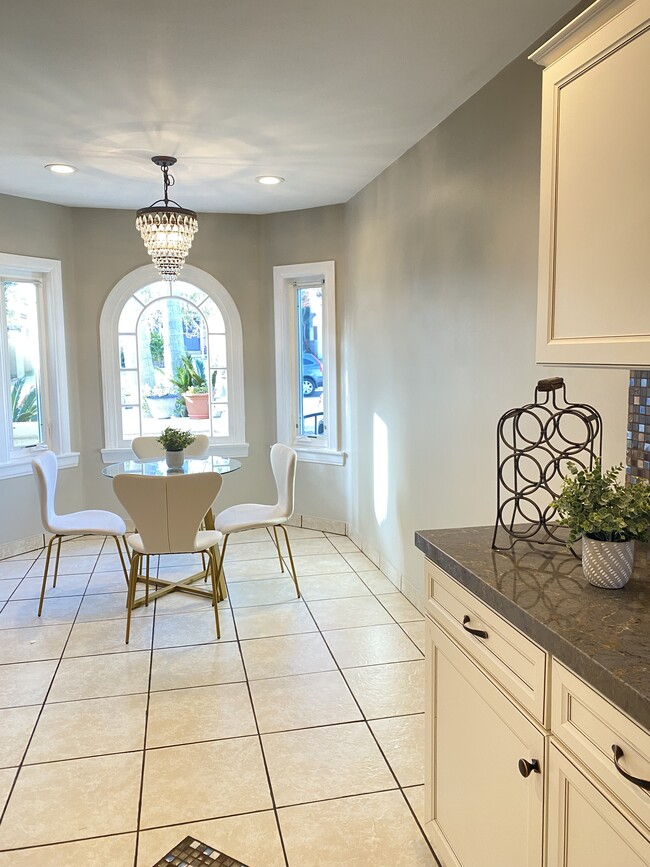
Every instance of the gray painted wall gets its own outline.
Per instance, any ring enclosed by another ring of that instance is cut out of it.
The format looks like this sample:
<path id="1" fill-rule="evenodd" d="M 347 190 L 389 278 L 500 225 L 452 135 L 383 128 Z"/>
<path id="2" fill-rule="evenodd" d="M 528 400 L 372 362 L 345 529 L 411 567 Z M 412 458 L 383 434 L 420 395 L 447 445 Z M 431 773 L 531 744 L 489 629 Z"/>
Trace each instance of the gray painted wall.
<path id="1" fill-rule="evenodd" d="M 347 419 L 352 474 L 351 525 L 365 543 L 388 559 L 411 586 L 421 588 L 422 558 L 412 544 L 415 529 L 492 524 L 495 510 L 495 429 L 498 418 L 506 409 L 532 401 L 536 380 L 556 373 L 565 377 L 570 400 L 592 402 L 604 415 L 604 461 L 623 461 L 625 450 L 627 371 L 538 368 L 534 361 L 537 278 L 541 70 L 523 57 L 511 65 L 349 202 L 345 214 L 345 277 L 339 297 L 343 327 L 343 343 L 350 394 L 354 396 Z M 388 430 L 388 458 L 375 473 L 372 422 L 377 415 Z M 385 471 L 388 478 L 388 514 L 382 522 L 377 519 L 373 494 Z"/>

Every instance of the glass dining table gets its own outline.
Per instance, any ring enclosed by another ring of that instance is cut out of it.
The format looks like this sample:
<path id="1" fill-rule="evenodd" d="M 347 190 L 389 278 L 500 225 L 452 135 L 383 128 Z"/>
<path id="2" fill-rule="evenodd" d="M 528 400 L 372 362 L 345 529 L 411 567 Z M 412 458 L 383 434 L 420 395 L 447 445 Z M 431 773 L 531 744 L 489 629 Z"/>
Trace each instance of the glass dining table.
<path id="1" fill-rule="evenodd" d="M 102 475 L 112 478 L 122 473 L 146 476 L 185 475 L 197 473 L 216 472 L 223 475 L 233 472 L 241 468 L 241 463 L 233 458 L 217 456 L 208 456 L 204 458 L 186 458 L 182 467 L 172 469 L 167 466 L 165 459 L 141 460 L 134 459 L 107 465 L 102 468 Z M 149 594 L 149 602 L 176 590 L 197 596 L 212 598 L 212 592 L 193 585 L 206 577 L 206 565 L 204 560 L 202 570 L 187 577 L 174 581 L 152 576 L 148 579 L 156 588 L 155 592 Z M 203 527 L 207 530 L 214 530 L 214 514 L 211 507 L 205 515 Z M 219 599 L 226 599 L 227 590 L 221 569 L 218 591 Z M 135 601 L 134 608 L 145 604 L 145 598 L 141 597 Z M 138 581 L 146 582 L 146 575 L 138 575 Z M 219 563 L 220 554 L 217 548 L 215 552 Z"/>

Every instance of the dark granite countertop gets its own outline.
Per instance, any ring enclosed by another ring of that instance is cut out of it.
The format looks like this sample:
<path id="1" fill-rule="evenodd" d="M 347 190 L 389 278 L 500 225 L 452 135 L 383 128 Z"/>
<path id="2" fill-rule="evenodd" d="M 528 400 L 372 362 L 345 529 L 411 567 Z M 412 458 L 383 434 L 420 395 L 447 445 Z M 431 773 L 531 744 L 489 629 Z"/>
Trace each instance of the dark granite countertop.
<path id="1" fill-rule="evenodd" d="M 586 681 L 643 726 L 650 731 L 650 555 L 648 545 L 637 543 L 633 577 L 622 590 L 607 590 L 594 587 L 584 579 L 580 562 L 565 548 L 518 542 L 512 551 L 505 553 L 491 550 L 493 527 L 417 531 L 415 535 L 416 545 L 428 558 Z"/>

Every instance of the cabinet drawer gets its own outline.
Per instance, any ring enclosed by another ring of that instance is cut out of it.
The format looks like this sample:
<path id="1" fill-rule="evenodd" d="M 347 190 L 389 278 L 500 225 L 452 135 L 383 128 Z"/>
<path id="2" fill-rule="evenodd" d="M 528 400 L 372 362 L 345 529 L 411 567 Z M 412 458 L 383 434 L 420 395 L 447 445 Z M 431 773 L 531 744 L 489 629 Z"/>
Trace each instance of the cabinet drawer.
<path id="1" fill-rule="evenodd" d="M 545 695 L 547 656 L 546 652 L 431 562 L 425 560 L 425 573 L 427 586 L 426 607 L 433 619 L 443 627 L 466 652 L 509 692 L 512 697 L 538 721 L 545 725 Z M 472 629 L 487 633 L 487 637 L 478 637 L 467 630 Z"/>
<path id="2" fill-rule="evenodd" d="M 619 761 L 621 767 L 627 774 L 650 782 L 650 734 L 557 661 L 553 659 L 552 668 L 551 724 L 552 734 L 568 748 L 646 827 L 650 829 L 650 792 L 623 777 L 615 767 L 612 746 L 617 745 L 624 751 Z"/>

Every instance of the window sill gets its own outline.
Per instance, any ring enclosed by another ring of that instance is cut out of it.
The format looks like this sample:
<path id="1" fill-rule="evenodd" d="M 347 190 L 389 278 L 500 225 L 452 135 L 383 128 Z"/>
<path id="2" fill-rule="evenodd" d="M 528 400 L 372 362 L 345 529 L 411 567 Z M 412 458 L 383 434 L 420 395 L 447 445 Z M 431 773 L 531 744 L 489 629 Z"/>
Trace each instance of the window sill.
<path id="1" fill-rule="evenodd" d="M 44 449 L 35 449 L 30 451 L 29 457 L 18 459 L 8 463 L 0 464 L 0 479 L 31 475 L 32 473 L 31 459 L 46 450 Z M 80 453 L 65 453 L 67 454 L 57 455 L 59 469 L 79 466 L 79 461 Z"/>
<path id="2" fill-rule="evenodd" d="M 238 458 L 243 457 L 248 457 L 249 451 L 249 443 L 230 443 L 221 445 L 212 445 L 209 447 L 208 454 L 217 456 Z M 134 453 L 130 447 L 124 447 L 122 448 L 105 448 L 101 450 L 102 461 L 106 464 L 115 463 L 134 459 Z"/>
<path id="3" fill-rule="evenodd" d="M 292 446 L 295 450 L 298 457 L 298 461 L 340 466 L 344 466 L 347 457 L 346 453 L 341 451 L 310 447 L 294 443 Z"/>

